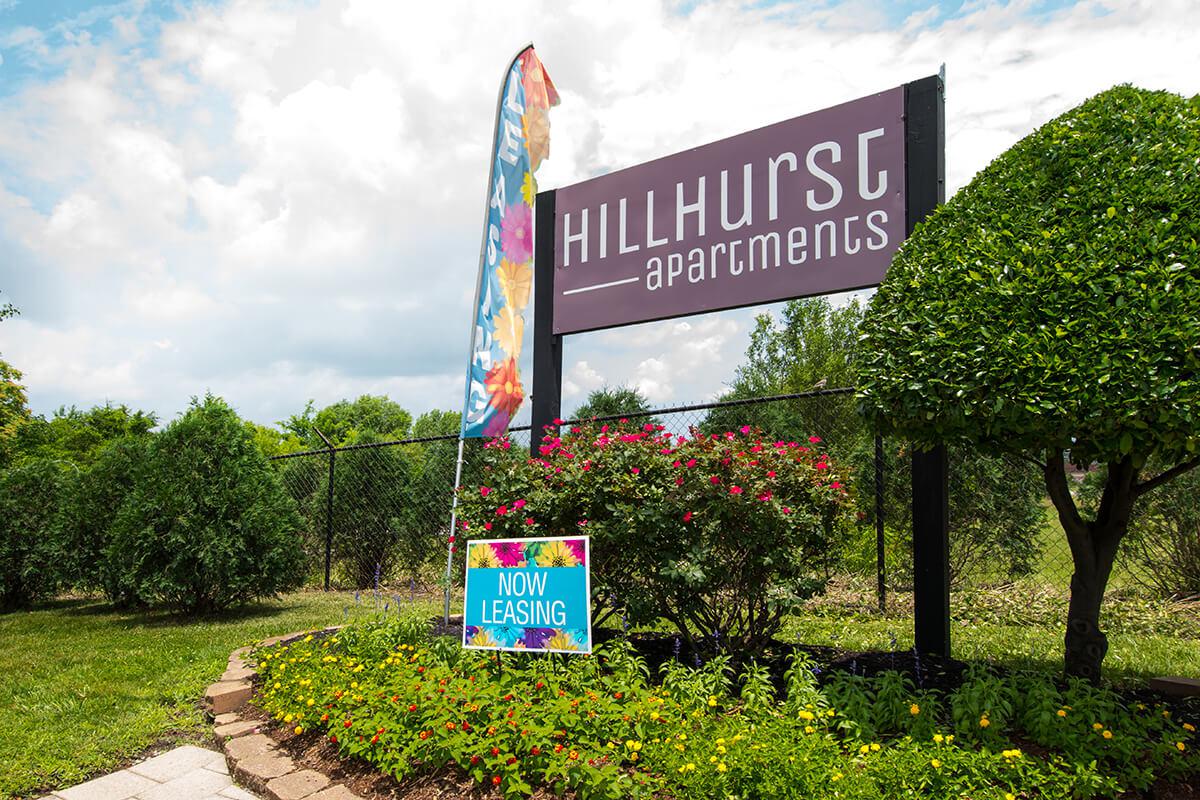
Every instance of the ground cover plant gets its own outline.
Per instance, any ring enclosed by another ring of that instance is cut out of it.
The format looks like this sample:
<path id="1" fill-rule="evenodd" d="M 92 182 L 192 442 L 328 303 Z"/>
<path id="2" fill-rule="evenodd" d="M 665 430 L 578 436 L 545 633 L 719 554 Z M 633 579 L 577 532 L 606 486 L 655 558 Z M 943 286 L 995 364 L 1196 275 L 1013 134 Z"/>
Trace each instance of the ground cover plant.
<path id="1" fill-rule="evenodd" d="M 926 797 L 1063 798 L 1112 797 L 1196 775 L 1200 766 L 1194 747 L 1195 725 L 1164 706 L 1134 702 L 1079 680 L 1061 682 L 1043 674 L 999 676 L 980 666 L 969 669 L 960 687 L 946 694 L 925 689 L 906 674 L 886 671 L 870 678 L 842 671 L 819 681 L 814 664 L 795 656 L 779 691 L 766 669 L 751 662 L 736 676 L 723 655 L 696 667 L 669 660 L 655 677 L 628 643 L 618 638 L 592 657 L 498 656 L 462 649 L 455 638 L 431 638 L 423 621 L 409 617 L 353 626 L 327 637 L 311 636 L 257 652 L 261 687 L 257 702 L 293 735 L 323 738 L 347 758 L 361 759 L 399 780 L 451 769 L 506 797 L 528 796 L 539 788 L 586 797 Z"/>
<path id="2" fill-rule="evenodd" d="M 483 485 L 464 487 L 461 493 L 459 535 L 470 540 L 587 534 L 591 537 L 593 598 L 601 615 L 620 612 L 628 625 L 666 619 L 691 643 L 728 644 L 753 651 L 771 638 L 798 601 L 820 590 L 854 520 L 848 477 L 815 435 L 802 441 L 765 440 L 750 426 L 719 434 L 674 435 L 655 423 L 636 424 L 577 425 L 560 434 L 548 433 L 532 460 L 501 438 L 488 446 L 495 456 L 483 473 Z"/>

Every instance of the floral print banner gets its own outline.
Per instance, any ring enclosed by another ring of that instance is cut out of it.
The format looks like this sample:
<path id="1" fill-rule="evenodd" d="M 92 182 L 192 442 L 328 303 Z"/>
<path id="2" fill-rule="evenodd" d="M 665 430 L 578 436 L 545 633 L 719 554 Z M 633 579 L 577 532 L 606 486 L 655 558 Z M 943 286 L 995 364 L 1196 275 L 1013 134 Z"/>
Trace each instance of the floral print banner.
<path id="1" fill-rule="evenodd" d="M 591 653 L 590 568 L 588 537 L 552 538 L 471 541 L 468 545 L 464 608 L 463 646 L 482 649 L 576 653 Z"/>
<path id="2" fill-rule="evenodd" d="M 503 435 L 523 402 L 525 394 L 518 368 L 525 328 L 524 312 L 529 302 L 532 283 L 533 229 L 533 207 L 537 189 L 534 173 L 549 151 L 549 108 L 558 103 L 558 94 L 532 46 L 515 58 L 506 77 L 497 117 L 496 144 L 490 176 L 487 217 L 473 337 L 473 348 L 467 376 L 461 432 L 462 438 Z"/>

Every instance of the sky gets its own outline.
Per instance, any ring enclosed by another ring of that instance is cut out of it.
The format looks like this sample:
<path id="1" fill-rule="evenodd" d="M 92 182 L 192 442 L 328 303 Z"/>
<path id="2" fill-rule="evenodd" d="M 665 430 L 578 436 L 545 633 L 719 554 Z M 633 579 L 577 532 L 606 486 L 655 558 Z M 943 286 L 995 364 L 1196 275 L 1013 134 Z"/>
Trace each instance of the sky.
<path id="1" fill-rule="evenodd" d="M 22 370 L 31 409 L 47 416 L 61 406 L 124 403 L 170 420 L 206 391 L 225 397 L 245 417 L 269 425 L 305 408 L 367 393 L 388 395 L 412 411 L 460 409 L 496 92 L 509 56 L 532 40 L 563 98 L 552 114 L 551 156 L 538 173 L 541 189 L 558 187 L 932 75 L 945 63 L 948 193 L 1037 126 L 1116 83 L 1200 94 L 1200 5 L 1191 0 L 956 2 L 854 0 L 815 2 L 538 1 L 417 3 L 377 0 L 183 2 L 179 0 L 0 0 L 0 301 L 17 305 L 22 315 L 0 323 L 0 357 Z M 636 386 L 655 405 L 707 401 L 724 391 L 745 351 L 755 313 L 779 313 L 776 305 L 569 336 L 564 343 L 564 412 L 601 386 Z"/>

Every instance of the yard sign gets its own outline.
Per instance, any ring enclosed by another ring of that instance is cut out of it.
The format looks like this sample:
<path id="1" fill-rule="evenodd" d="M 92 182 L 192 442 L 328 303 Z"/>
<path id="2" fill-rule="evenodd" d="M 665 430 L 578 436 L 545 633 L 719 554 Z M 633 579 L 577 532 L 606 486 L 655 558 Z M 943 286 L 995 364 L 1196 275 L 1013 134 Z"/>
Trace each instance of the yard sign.
<path id="1" fill-rule="evenodd" d="M 584 536 L 472 541 L 468 543 L 464 604 L 463 646 L 468 648 L 528 652 L 590 653 L 592 649 L 589 538 Z"/>

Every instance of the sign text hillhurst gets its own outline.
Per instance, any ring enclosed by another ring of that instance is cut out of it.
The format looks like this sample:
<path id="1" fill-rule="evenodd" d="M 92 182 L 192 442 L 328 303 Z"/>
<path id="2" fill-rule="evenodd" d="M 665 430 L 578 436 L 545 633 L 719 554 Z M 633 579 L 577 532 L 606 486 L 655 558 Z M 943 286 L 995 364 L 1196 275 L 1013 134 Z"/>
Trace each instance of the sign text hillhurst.
<path id="1" fill-rule="evenodd" d="M 882 280 L 893 253 L 903 239 L 905 219 L 905 167 L 904 88 L 897 88 L 567 187 L 556 191 L 553 332 L 562 334 L 875 285 Z"/>

